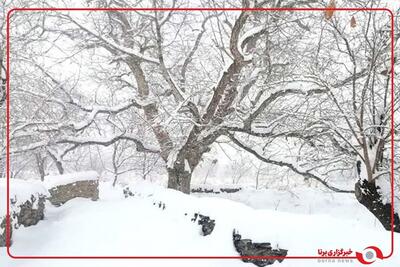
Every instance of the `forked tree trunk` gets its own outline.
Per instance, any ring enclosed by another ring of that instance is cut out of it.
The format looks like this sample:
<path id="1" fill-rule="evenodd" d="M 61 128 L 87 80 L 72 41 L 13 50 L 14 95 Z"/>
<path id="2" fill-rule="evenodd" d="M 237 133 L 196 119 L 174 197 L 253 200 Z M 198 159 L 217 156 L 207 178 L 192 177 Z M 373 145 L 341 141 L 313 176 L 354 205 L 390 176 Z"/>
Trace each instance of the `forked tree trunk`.
<path id="1" fill-rule="evenodd" d="M 383 203 L 379 189 L 374 183 L 370 183 L 365 180 L 359 180 L 355 185 L 355 195 L 358 201 L 364 206 L 379 220 L 386 230 L 390 231 L 391 227 L 392 205 L 389 203 Z M 400 233 L 400 221 L 398 213 L 394 213 L 394 231 Z"/>

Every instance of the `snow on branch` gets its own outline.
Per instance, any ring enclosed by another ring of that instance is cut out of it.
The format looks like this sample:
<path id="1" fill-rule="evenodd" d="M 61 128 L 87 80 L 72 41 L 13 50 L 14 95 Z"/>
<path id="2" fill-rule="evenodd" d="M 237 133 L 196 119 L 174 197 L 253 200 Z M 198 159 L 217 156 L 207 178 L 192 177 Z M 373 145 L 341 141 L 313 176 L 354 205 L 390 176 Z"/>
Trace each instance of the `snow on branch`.
<path id="1" fill-rule="evenodd" d="M 220 16 L 223 13 L 218 13 L 216 14 L 212 14 L 204 18 L 204 19 L 201 26 L 201 30 L 198 34 L 196 38 L 193 46 L 188 54 L 185 59 L 180 71 L 181 78 L 181 82 L 182 91 L 185 91 L 186 75 L 188 65 L 192 62 L 194 54 L 195 54 L 199 47 L 201 40 L 203 36 L 206 31 L 206 24 L 211 18 Z"/>
<path id="2" fill-rule="evenodd" d="M 72 144 L 81 146 L 84 145 L 97 145 L 108 146 L 120 140 L 126 140 L 134 142 L 136 146 L 136 150 L 139 152 L 143 152 L 152 153 L 158 154 L 159 152 L 157 148 L 149 147 L 145 147 L 145 145 L 141 141 L 134 137 L 126 135 L 117 135 L 115 136 L 110 138 L 104 137 L 105 138 L 95 137 L 68 137 L 62 138 L 56 141 L 55 142 L 55 143 L 60 144 Z"/>
<path id="3" fill-rule="evenodd" d="M 42 147 L 47 147 L 52 145 L 63 144 L 67 144 L 74 145 L 62 153 L 62 157 L 63 156 L 74 149 L 81 146 L 91 145 L 95 145 L 108 146 L 113 144 L 118 141 L 122 140 L 126 140 L 134 142 L 136 146 L 136 151 L 140 152 L 149 153 L 159 154 L 160 153 L 158 149 L 154 147 L 149 147 L 144 145 L 142 141 L 132 136 L 122 134 L 111 137 L 78 137 L 66 136 L 53 140 L 44 140 L 32 143 L 31 144 L 11 149 L 10 154 L 14 154 L 26 152 L 35 150 Z"/>
<path id="4" fill-rule="evenodd" d="M 103 42 L 113 49 L 133 57 L 136 59 L 151 63 L 158 65 L 159 61 L 155 58 L 149 57 L 134 50 L 120 45 L 115 42 L 96 33 L 90 29 L 84 26 L 75 20 L 70 16 L 67 16 L 68 19 L 78 27 L 97 39 Z"/>
<path id="5" fill-rule="evenodd" d="M 252 29 L 247 31 L 246 33 L 241 36 L 238 42 L 238 46 L 242 51 L 243 54 L 243 50 L 247 45 L 247 52 L 251 52 L 251 50 L 254 46 L 255 48 L 255 42 L 258 38 L 267 33 L 267 29 L 265 25 L 260 25 L 260 26 L 252 28 Z"/>
<path id="6" fill-rule="evenodd" d="M 307 170 L 303 170 L 296 167 L 293 164 L 281 161 L 273 160 L 265 157 L 261 155 L 251 148 L 246 146 L 237 139 L 235 138 L 233 134 L 227 133 L 226 134 L 234 144 L 235 144 L 246 151 L 250 153 L 263 162 L 283 167 L 287 167 L 288 168 L 294 172 L 305 177 L 313 179 L 317 181 L 329 189 L 335 192 L 342 193 L 354 193 L 354 190 L 345 190 L 337 188 L 329 184 L 322 178 L 314 174 Z"/>
<path id="7" fill-rule="evenodd" d="M 289 95 L 296 95 L 294 94 L 309 96 L 315 94 L 327 93 L 329 91 L 325 89 L 313 89 L 309 90 L 293 89 L 285 89 L 273 93 L 258 105 L 253 112 L 249 115 L 247 119 L 244 120 L 244 128 L 246 128 L 250 129 L 253 122 L 267 107 L 277 99 L 284 96 Z"/>
<path id="8" fill-rule="evenodd" d="M 161 26 L 158 20 L 157 16 L 155 16 L 155 24 L 157 39 L 156 41 L 157 45 L 158 57 L 159 63 L 162 73 L 163 76 L 169 85 L 175 98 L 176 102 L 181 102 L 188 98 L 185 94 L 183 90 L 181 90 L 170 74 L 165 64 L 162 47 L 162 43 Z"/>
<path id="9" fill-rule="evenodd" d="M 95 119 L 98 114 L 117 114 L 121 112 L 125 111 L 131 108 L 132 107 L 136 107 L 141 108 L 142 106 L 135 101 L 134 100 L 130 100 L 129 102 L 123 103 L 119 105 L 110 107 L 106 106 L 101 106 L 97 105 L 90 108 L 79 106 L 81 109 L 87 112 L 90 112 L 86 119 L 80 122 L 71 124 L 77 132 L 84 129 L 90 125 Z"/>

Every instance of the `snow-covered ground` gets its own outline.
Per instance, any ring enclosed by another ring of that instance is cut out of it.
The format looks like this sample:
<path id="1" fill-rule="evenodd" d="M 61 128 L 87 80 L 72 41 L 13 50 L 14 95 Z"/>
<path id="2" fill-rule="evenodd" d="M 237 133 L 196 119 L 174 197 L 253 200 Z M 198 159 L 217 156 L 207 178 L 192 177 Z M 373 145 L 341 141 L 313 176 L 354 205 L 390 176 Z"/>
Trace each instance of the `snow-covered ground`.
<path id="1" fill-rule="evenodd" d="M 201 194 L 187 195 L 143 182 L 129 185 L 134 196 L 125 198 L 120 187 L 113 188 L 109 182 L 101 182 L 100 187 L 100 200 L 74 199 L 58 208 L 47 205 L 46 218 L 35 226 L 26 228 L 22 227 L 14 232 L 11 253 L 15 256 L 31 255 L 118 256 L 178 256 L 237 256 L 232 240 L 232 230 L 237 229 L 244 238 L 250 238 L 256 242 L 271 242 L 273 247 L 288 249 L 288 256 L 317 255 L 318 249 L 350 249 L 354 251 L 362 251 L 366 246 L 374 245 L 379 247 L 386 256 L 390 249 L 390 236 L 368 211 L 357 202 L 351 194 L 333 194 L 310 188 L 297 189 L 290 192 L 271 190 L 256 191 L 246 190 L 231 194 Z M 0 251 L 0 266 L 14 267 L 109 266 L 256 266 L 249 263 L 244 263 L 238 259 L 165 260 L 140 260 L 136 259 L 114 260 L 32 260 L 10 259 L 3 247 Z M 298 260 L 288 259 L 280 263 L 276 262 L 274 266 L 327 266 L 339 264 L 343 266 L 363 266 L 355 260 L 351 263 L 331 263 L 314 260 Z M 202 236 L 200 226 L 190 220 L 196 212 L 207 215 L 216 220 L 216 227 L 210 236 Z M 391 259 L 373 264 L 377 266 L 393 266 L 400 261 L 400 256 L 398 252 Z M 397 234 L 395 241 L 398 249 L 400 238 Z"/>

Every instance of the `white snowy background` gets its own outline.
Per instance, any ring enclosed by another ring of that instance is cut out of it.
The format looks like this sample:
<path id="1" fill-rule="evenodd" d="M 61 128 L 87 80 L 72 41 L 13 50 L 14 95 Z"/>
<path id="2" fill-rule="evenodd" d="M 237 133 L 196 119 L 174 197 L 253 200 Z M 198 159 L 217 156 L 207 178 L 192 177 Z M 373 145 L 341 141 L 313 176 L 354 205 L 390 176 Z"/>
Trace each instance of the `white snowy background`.
<path id="1" fill-rule="evenodd" d="M 279 98 L 267 107 L 253 123 L 250 130 L 260 133 L 274 133 L 263 139 L 240 132 L 234 136 L 268 160 L 292 165 L 295 169 L 264 162 L 237 146 L 226 136 L 219 137 L 193 170 L 186 159 L 183 169 L 191 172 L 191 188 L 242 188 L 237 193 L 193 193 L 189 195 L 167 188 L 168 178 L 166 167 L 173 167 L 195 121 L 187 108 L 189 100 L 203 112 L 219 80 L 232 62 L 229 52 L 229 34 L 240 12 L 211 13 L 201 12 L 173 14 L 163 30 L 163 53 L 166 66 L 177 87 L 186 88 L 184 101 L 176 101 L 161 70 L 152 68 L 152 61 L 158 61 L 154 40 L 146 41 L 156 35 L 154 26 L 146 18 L 146 12 L 132 13 L 130 19 L 135 23 L 136 31 L 121 33 L 117 39 L 133 33 L 136 42 L 118 44 L 112 40 L 113 27 L 107 24 L 106 16 L 97 12 L 33 12 L 13 14 L 11 37 L 11 195 L 21 204 L 33 193 L 48 194 L 47 190 L 54 186 L 81 180 L 99 179 L 100 199 L 96 201 L 76 198 L 59 207 L 53 207 L 47 202 L 45 219 L 34 226 L 19 229 L 13 233 L 12 255 L 140 256 L 237 256 L 232 240 L 232 229 L 256 242 L 270 242 L 273 248 L 288 249 L 288 256 L 317 255 L 318 249 L 350 249 L 360 251 L 371 245 L 378 246 L 386 256 L 390 250 L 391 235 L 369 211 L 359 203 L 353 193 L 338 193 L 314 179 L 300 174 L 311 173 L 336 189 L 351 191 L 358 179 L 356 172 L 357 144 L 341 114 L 351 114 L 351 86 L 331 87 L 345 111 L 338 110 L 327 96 L 306 94 L 306 90 L 315 89 L 316 83 L 333 85 L 347 78 L 352 62 L 341 52 L 347 48 L 337 35 L 333 35 L 335 25 L 348 37 L 355 52 L 360 69 L 368 62 L 368 47 L 363 35 L 369 17 L 366 12 L 335 12 L 330 25 L 322 12 L 302 13 L 253 17 L 240 36 L 239 43 L 261 30 L 267 22 L 271 24 L 271 36 L 244 51 L 239 49 L 254 64 L 254 68 L 244 70 L 239 82 L 242 95 L 247 83 L 254 85 L 242 100 L 233 103 L 234 110 L 218 127 L 243 127 L 247 117 L 260 106 L 252 104 L 260 91 L 266 88 L 269 93 L 260 96 L 260 103 L 275 93 L 299 89 L 304 94 Z M 20 267 L 159 266 L 253 266 L 238 259 L 158 260 L 121 259 L 117 260 L 26 260 L 9 258 L 5 248 L 0 248 L 0 266 Z M 6 0 L 1 6 L 1 77 L 5 79 L 5 13 L 13 7 L 66 7 L 125 6 L 126 1 L 66 1 Z M 127 54 L 142 58 L 152 94 L 144 100 L 136 91 L 136 82 L 124 64 Z M 159 153 L 138 151 L 138 139 L 147 150 L 163 151 L 151 128 L 156 125 L 164 127 L 175 145 L 165 161 Z M 396 0 L 378 1 L 338 1 L 338 7 L 361 6 L 387 7 L 396 12 L 396 24 L 398 28 L 400 2 Z M 0 215 L 5 214 L 5 105 L 2 105 L 1 131 L 2 145 L 0 191 L 1 200 Z M 349 263 L 288 259 L 273 266 L 363 266 L 356 259 Z M 133 100 L 139 105 L 159 104 L 159 115 L 151 125 L 135 107 L 119 112 Z M 377 46 L 384 45 L 380 34 L 387 34 L 387 13 L 377 11 L 372 30 L 367 33 L 377 38 Z M 199 224 L 190 221 L 194 213 L 206 214 L 217 221 L 212 235 L 202 237 Z M 241 1 L 178 1 L 177 6 L 208 7 L 241 7 Z M 384 202 L 391 202 L 388 166 L 375 174 Z M 395 252 L 390 259 L 375 262 L 372 266 L 392 267 L 400 264 L 400 235 L 395 233 Z M 326 7 L 329 1 L 287 1 L 265 1 L 267 6 L 281 5 Z M 184 84 L 179 79 L 183 63 L 203 28 L 204 33 L 187 71 Z M 319 132 L 321 125 L 328 126 L 331 132 L 345 135 L 339 144 L 352 153 L 347 154 L 337 149 L 331 140 Z M 378 108 L 383 102 L 385 79 L 382 75 L 377 77 L 375 94 L 378 114 L 387 112 Z M 395 210 L 400 212 L 399 198 L 398 131 L 395 140 L 396 155 Z M 111 55 L 93 35 L 110 37 L 103 43 L 122 51 L 119 56 Z M 376 73 L 388 68 L 387 55 L 377 61 Z M 130 6 L 152 6 L 151 1 L 127 1 Z M 371 130 L 378 127 L 370 122 L 375 120 L 369 112 L 365 120 Z M 133 197 L 124 198 L 123 189 L 128 186 L 133 193 Z M 385 145 L 384 158 L 390 159 L 389 140 Z M 288 133 L 306 135 L 306 139 L 292 139 Z M 65 175 L 60 176 L 56 161 L 62 162 Z M 159 6 L 171 6 L 172 1 L 154 1 Z M 353 30 L 348 23 L 352 17 L 357 18 L 357 25 Z M 216 129 L 201 132 L 200 137 L 205 138 Z M 263 58 L 269 43 L 270 59 Z M 362 164 L 361 177 L 366 179 L 367 174 Z M 356 86 L 362 86 L 366 79 L 362 76 Z M 395 115 L 395 127 L 399 126 L 399 116 Z M 157 207 L 161 201 L 166 209 Z M 272 63 L 279 67 L 268 69 Z"/>

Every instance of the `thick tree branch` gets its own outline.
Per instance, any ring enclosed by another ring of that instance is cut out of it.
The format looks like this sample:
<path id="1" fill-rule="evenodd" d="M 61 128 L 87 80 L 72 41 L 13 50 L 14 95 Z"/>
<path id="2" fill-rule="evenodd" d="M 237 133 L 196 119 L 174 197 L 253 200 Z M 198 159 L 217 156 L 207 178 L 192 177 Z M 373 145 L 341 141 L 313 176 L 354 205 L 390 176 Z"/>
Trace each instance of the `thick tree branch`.
<path id="1" fill-rule="evenodd" d="M 279 98 L 288 95 L 301 95 L 308 96 L 316 94 L 326 93 L 328 91 L 325 89 L 313 89 L 309 90 L 291 89 L 284 89 L 286 90 L 281 90 L 273 93 L 267 98 L 249 115 L 247 119 L 245 119 L 243 123 L 245 129 L 251 129 L 251 125 L 256 118 L 272 103 Z"/>

